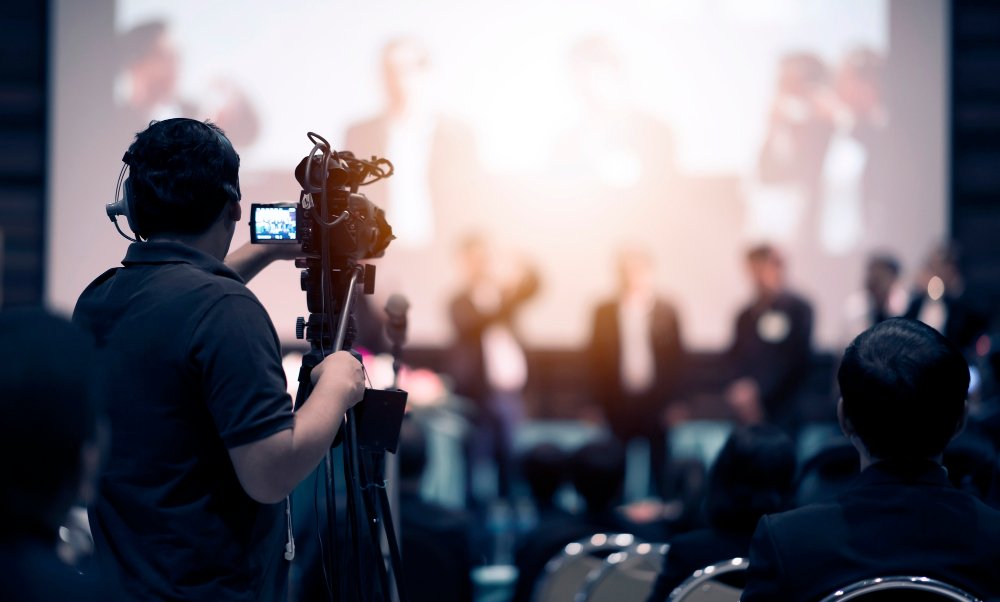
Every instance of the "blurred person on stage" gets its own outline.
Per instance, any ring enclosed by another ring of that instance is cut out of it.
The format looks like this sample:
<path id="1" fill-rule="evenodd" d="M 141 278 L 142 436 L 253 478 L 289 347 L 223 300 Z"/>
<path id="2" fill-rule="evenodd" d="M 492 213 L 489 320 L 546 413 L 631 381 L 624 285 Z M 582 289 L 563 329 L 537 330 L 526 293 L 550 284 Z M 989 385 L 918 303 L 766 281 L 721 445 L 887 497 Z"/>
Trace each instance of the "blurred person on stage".
<path id="1" fill-rule="evenodd" d="M 986 330 L 989 324 L 988 312 L 984 310 L 968 290 L 961 270 L 959 249 L 953 245 L 942 244 L 932 250 L 919 272 L 904 317 L 918 320 L 932 327 L 961 349 L 966 352 Z"/>
<path id="2" fill-rule="evenodd" d="M 844 310 L 844 335 L 847 341 L 851 340 L 861 332 L 874 325 L 889 318 L 900 316 L 906 312 L 909 300 L 906 290 L 900 281 L 901 268 L 898 259 L 887 253 L 877 253 L 869 258 L 866 268 L 863 289 L 855 292 L 846 300 Z"/>
<path id="3" fill-rule="evenodd" d="M 656 292 L 654 276 L 654 261 L 647 249 L 629 248 L 620 253 L 617 261 L 619 289 L 615 297 L 600 304 L 594 312 L 589 353 L 594 392 L 613 434 L 624 444 L 636 439 L 644 439 L 649 445 L 651 481 L 657 494 L 665 495 L 664 486 L 667 448 L 666 441 L 667 408 L 676 394 L 684 369 L 685 356 L 678 313 L 674 306 Z"/>
<path id="4" fill-rule="evenodd" d="M 786 288 L 784 259 L 776 248 L 768 244 L 752 247 L 746 256 L 746 266 L 754 288 L 754 298 L 738 315 L 735 323 L 733 342 L 728 354 L 728 360 L 735 377 L 725 392 L 726 401 L 740 423 L 749 424 L 769 422 L 793 431 L 796 425 L 796 407 L 797 395 L 810 367 L 813 312 L 810 303 Z"/>
<path id="5" fill-rule="evenodd" d="M 459 291 L 452 299 L 449 310 L 455 336 L 449 355 L 448 371 L 454 381 L 454 392 L 472 401 L 475 409 L 473 420 L 476 426 L 469 442 L 467 473 L 471 478 L 478 462 L 487 455 L 497 463 L 498 490 L 501 497 L 509 497 L 513 459 L 511 450 L 513 431 L 523 416 L 522 393 L 528 377 L 528 366 L 523 347 L 515 333 L 515 322 L 517 314 L 539 289 L 539 280 L 534 270 L 523 265 L 514 270 L 504 282 L 496 275 L 493 257 L 485 239 L 473 234 L 460 245 L 459 258 L 463 282 Z M 472 485 L 469 481 L 471 502 Z"/>

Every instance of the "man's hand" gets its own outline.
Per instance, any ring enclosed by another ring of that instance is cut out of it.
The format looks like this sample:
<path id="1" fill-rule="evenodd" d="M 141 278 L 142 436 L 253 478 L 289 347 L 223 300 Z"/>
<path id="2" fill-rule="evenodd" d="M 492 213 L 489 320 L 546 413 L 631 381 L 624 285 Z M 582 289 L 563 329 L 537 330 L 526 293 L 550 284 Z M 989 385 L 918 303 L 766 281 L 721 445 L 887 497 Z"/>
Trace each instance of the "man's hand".
<path id="1" fill-rule="evenodd" d="M 348 405 L 344 409 L 352 407 L 363 398 L 365 387 L 365 382 L 363 366 L 360 361 L 348 351 L 339 351 L 328 356 L 311 370 L 311 378 L 314 386 L 313 393 L 319 390 L 323 390 L 338 393 Z"/>

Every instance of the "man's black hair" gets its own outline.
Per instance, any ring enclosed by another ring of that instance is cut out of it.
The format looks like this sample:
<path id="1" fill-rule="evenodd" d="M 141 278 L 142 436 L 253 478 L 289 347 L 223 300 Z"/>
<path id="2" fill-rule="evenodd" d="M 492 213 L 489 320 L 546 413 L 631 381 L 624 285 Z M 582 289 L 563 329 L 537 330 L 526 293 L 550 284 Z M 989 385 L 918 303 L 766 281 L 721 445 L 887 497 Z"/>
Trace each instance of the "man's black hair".
<path id="1" fill-rule="evenodd" d="M 99 412 L 98 398 L 93 388 L 94 348 L 90 338 L 73 325 L 38 308 L 6 310 L 0 313 L 0 405 L 0 425 L 4 426 L 0 442 L 0 514 L 5 522 L 0 531 L 54 531 L 75 499 L 81 476 L 81 451 L 85 442 L 96 440 L 96 425 Z"/>
<path id="2" fill-rule="evenodd" d="M 719 529 L 751 533 L 762 515 L 786 510 L 792 491 L 796 468 L 795 448 L 791 438 L 779 428 L 769 424 L 734 428 L 714 463 L 709 475 L 705 503 L 705 513 L 710 524 Z"/>
<path id="3" fill-rule="evenodd" d="M 146 130 L 137 134 L 126 155 L 126 161 L 130 166 L 129 181 L 133 202 L 133 220 L 143 238 L 159 233 L 196 234 L 203 232 L 213 223 L 227 203 L 240 200 L 238 175 L 240 159 L 222 130 L 212 123 L 183 118 L 152 122 Z"/>
<path id="4" fill-rule="evenodd" d="M 521 460 L 521 472 L 528 485 L 536 505 L 541 506 L 551 506 L 556 492 L 567 479 L 568 474 L 568 454 L 559 447 L 551 443 L 543 442 L 530 449 Z"/>
<path id="5" fill-rule="evenodd" d="M 588 512 L 592 514 L 604 512 L 611 509 L 622 493 L 626 460 L 624 447 L 615 440 L 608 438 L 587 443 L 577 450 L 572 456 L 572 480 L 575 488 L 586 504 Z"/>
<path id="6" fill-rule="evenodd" d="M 963 423 L 966 398 L 970 380 L 968 364 L 958 349 L 934 329 L 922 323 L 902 318 L 893 318 L 882 322 L 860 334 L 846 349 L 838 374 L 844 415 L 871 455 L 879 459 L 902 458 L 933 458 L 941 453 Z"/>

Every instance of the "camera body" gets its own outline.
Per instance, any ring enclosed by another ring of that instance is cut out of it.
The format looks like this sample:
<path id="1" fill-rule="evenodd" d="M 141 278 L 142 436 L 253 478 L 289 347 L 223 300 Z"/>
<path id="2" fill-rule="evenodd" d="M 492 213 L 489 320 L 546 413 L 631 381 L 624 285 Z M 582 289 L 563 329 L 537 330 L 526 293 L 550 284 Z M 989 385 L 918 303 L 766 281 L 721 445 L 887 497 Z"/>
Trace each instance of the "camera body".
<path id="1" fill-rule="evenodd" d="M 392 175 L 392 165 L 385 159 L 373 158 L 369 161 L 356 159 L 352 153 L 331 151 L 327 145 L 320 154 L 313 153 L 301 160 L 294 173 L 302 188 L 299 203 L 252 204 L 250 218 L 251 242 L 261 244 L 299 244 L 305 257 L 328 256 L 338 263 L 381 257 L 390 242 L 395 238 L 382 210 L 357 191 L 359 187 Z"/>

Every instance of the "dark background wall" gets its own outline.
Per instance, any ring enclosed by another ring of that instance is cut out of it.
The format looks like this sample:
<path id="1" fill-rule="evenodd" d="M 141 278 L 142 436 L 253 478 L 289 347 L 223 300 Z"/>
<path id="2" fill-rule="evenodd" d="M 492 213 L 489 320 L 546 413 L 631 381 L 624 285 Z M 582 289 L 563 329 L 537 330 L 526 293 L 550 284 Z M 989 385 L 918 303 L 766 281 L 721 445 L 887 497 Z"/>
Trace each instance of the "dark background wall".
<path id="1" fill-rule="evenodd" d="M 987 0 L 961 0 L 953 3 L 952 13 L 951 98 L 951 230 L 963 253 L 968 285 L 988 302 L 995 315 L 1000 305 L 1000 3 Z"/>
<path id="2" fill-rule="evenodd" d="M 0 243 L 0 301 L 5 306 L 40 303 L 43 298 L 45 255 L 45 214 L 47 155 L 48 71 L 48 3 L 41 0 L 6 0 L 0 4 L 0 229 L 2 236 Z"/>
<path id="3" fill-rule="evenodd" d="M 0 230 L 4 231 L 0 253 L 0 301 L 6 306 L 41 303 L 44 296 L 46 178 L 49 50 L 48 3 L 40 0 L 7 0 L 0 5 L 0 193 Z M 952 233 L 963 249 L 969 285 L 995 308 L 1000 305 L 1000 116 L 1000 4 L 989 0 L 958 0 L 952 3 L 951 106 L 951 183 Z"/>

